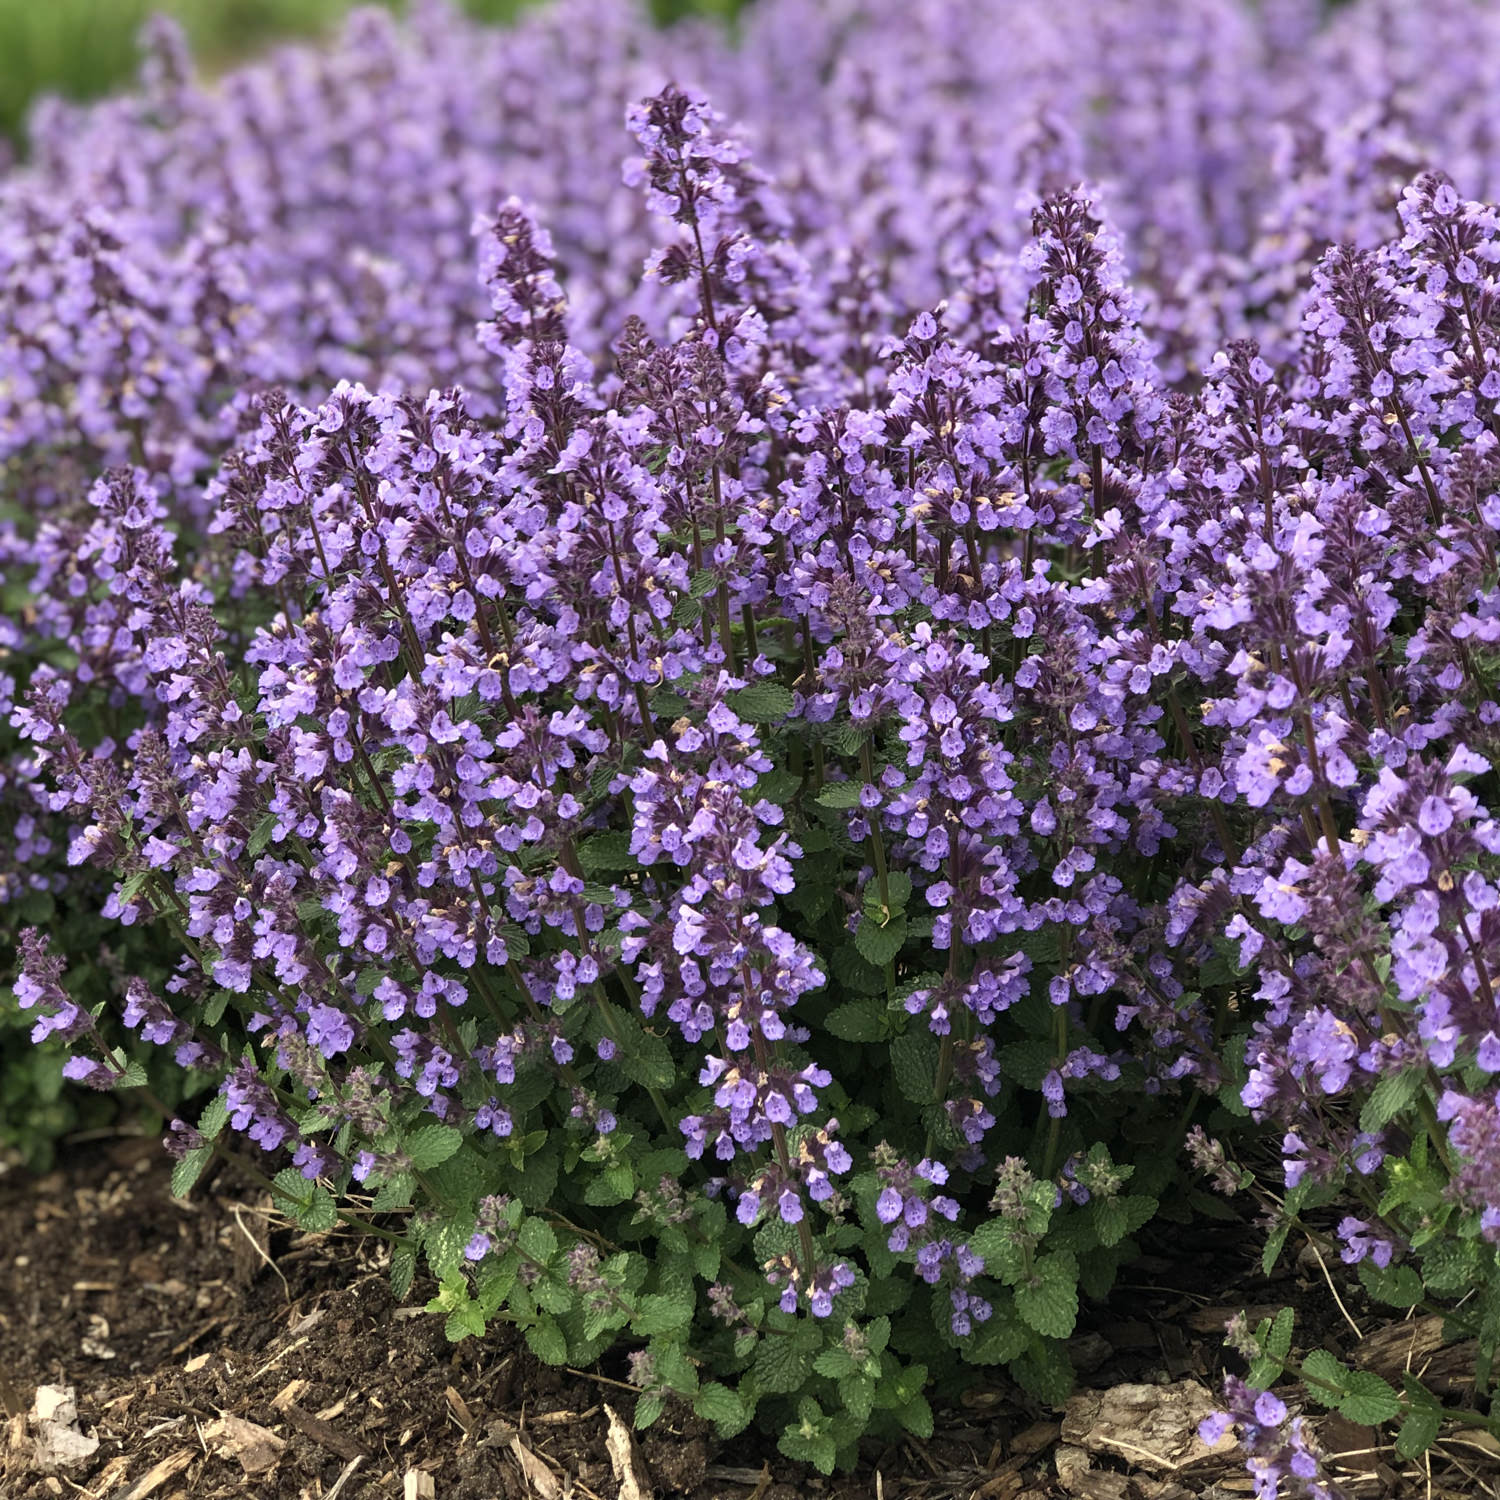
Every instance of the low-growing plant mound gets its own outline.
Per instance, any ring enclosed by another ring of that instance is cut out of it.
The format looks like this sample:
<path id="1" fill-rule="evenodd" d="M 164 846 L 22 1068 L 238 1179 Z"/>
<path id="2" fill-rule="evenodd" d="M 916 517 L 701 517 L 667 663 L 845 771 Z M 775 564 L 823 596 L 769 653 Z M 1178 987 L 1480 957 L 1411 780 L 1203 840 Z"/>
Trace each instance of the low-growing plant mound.
<path id="1" fill-rule="evenodd" d="M 1104 1298 L 1152 1220 L 1225 1210 L 1207 1186 L 1269 1205 L 1268 1266 L 1295 1227 L 1343 1256 L 1377 1300 L 1440 1308 L 1478 1343 L 1483 1393 L 1500 1324 L 1500 1165 L 1496 761 L 1500 607 L 1500 217 L 1429 172 L 1401 194 L 1399 239 L 1326 251 L 1295 317 L 1267 347 L 1236 339 L 1195 378 L 1168 362 L 1094 194 L 1075 185 L 1036 198 L 1025 243 L 962 268 L 946 302 L 900 312 L 866 267 L 832 280 L 748 146 L 697 94 L 670 86 L 631 109 L 628 179 L 652 213 L 660 242 L 608 348 L 574 343 L 570 285 L 538 214 L 514 197 L 476 227 L 490 315 L 455 359 L 472 384 L 422 393 L 343 382 L 315 402 L 253 380 L 192 439 L 229 448 L 199 497 L 145 443 L 18 539 L 33 655 L 13 713 L 43 820 L 77 872 L 106 872 L 102 916 L 149 937 L 164 971 L 120 974 L 123 1025 L 214 1093 L 170 1138 L 184 1192 L 217 1149 L 263 1158 L 279 1203 L 310 1230 L 347 1218 L 391 1236 L 402 1293 L 424 1257 L 455 1339 L 510 1319 L 542 1360 L 573 1365 L 625 1350 L 644 1425 L 680 1396 L 728 1436 L 761 1419 L 789 1454 L 831 1471 L 864 1435 L 930 1431 L 930 1397 L 973 1364 L 1003 1366 L 1041 1400 L 1063 1399 L 1081 1296 Z M 1206 1441 L 1237 1423 L 1260 1475 L 1328 1495 L 1304 1428 L 1270 1387 L 1291 1367 L 1310 1399 L 1365 1424 L 1399 1420 L 1403 1455 L 1430 1445 L 1446 1413 L 1414 1378 L 1403 1392 L 1318 1352 L 1295 1365 L 1287 1316 L 1231 1335 L 1253 1362 Z M 69 991 L 63 956 L 28 928 L 16 991 L 36 1030 L 72 1044 L 66 1075 L 102 1090 L 148 1082 L 102 1006 Z M 1266 1184 L 1239 1161 L 1268 1131 L 1281 1142 L 1282 1180 Z"/>

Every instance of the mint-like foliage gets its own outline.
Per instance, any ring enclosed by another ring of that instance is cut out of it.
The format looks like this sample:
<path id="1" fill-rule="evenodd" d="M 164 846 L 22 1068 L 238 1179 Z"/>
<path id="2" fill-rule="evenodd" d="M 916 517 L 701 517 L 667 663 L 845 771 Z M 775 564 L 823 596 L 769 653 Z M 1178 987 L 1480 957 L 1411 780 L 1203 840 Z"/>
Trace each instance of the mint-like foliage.
<path id="1" fill-rule="evenodd" d="M 431 6 L 406 28 L 365 12 L 338 43 L 199 85 L 170 30 L 154 30 L 141 93 L 89 112 L 43 111 L 28 164 L 0 182 L 0 605 L 5 756 L 0 890 L 16 952 L 15 1015 L 97 1094 L 143 1090 L 166 1112 L 179 1192 L 225 1154 L 265 1178 L 279 1211 L 311 1233 L 348 1223 L 387 1236 L 398 1295 L 418 1285 L 455 1340 L 507 1323 L 550 1365 L 626 1356 L 640 1426 L 689 1405 L 728 1438 L 756 1423 L 823 1472 L 853 1463 L 861 1437 L 927 1436 L 939 1400 L 988 1368 L 1054 1405 L 1072 1388 L 1067 1341 L 1163 1222 L 1269 1211 L 1265 1269 L 1304 1244 L 1381 1307 L 1444 1312 L 1487 1392 L 1500 1331 L 1500 1008 L 1499 639 L 1500 212 L 1478 199 L 1494 135 L 1477 86 L 1441 50 L 1494 59 L 1477 7 L 1407 30 L 1356 3 L 1319 35 L 1295 8 L 1141 2 L 1121 26 L 1109 6 L 991 18 L 1005 48 L 962 46 L 986 20 L 955 5 L 761 6 L 732 53 L 705 31 L 660 39 L 582 0 L 496 39 Z M 1245 1364 L 1210 1432 L 1238 1431 L 1254 1465 L 1326 1495 L 1301 1406 L 1391 1428 L 1412 1456 L 1461 1413 L 1298 1342 L 1280 1317 L 1230 1335 Z M 1401 76 L 1400 112 L 1365 92 Z M 1463 181 L 1428 171 L 1424 141 Z"/>

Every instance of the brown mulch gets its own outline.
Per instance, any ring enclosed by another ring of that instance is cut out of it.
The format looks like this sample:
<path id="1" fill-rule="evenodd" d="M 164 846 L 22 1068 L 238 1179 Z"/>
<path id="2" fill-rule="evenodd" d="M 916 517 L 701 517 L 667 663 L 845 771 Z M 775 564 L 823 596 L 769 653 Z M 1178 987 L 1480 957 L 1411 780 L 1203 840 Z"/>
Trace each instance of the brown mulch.
<path id="1" fill-rule="evenodd" d="M 538 1363 L 507 1328 L 451 1346 L 420 1282 L 404 1307 L 391 1299 L 386 1244 L 347 1232 L 307 1236 L 274 1214 L 264 1195 L 225 1176 L 184 1204 L 169 1195 L 169 1164 L 154 1140 L 117 1139 L 73 1150 L 62 1168 L 38 1179 L 0 1168 L 0 1495 L 6 1500 L 212 1500 L 237 1495 L 276 1500 L 634 1500 L 610 1463 L 610 1410 L 630 1425 L 634 1394 L 606 1370 L 561 1371 Z M 1153 1437 L 1215 1385 L 1224 1318 L 1239 1307 L 1299 1306 L 1299 1344 L 1323 1343 L 1368 1363 L 1438 1359 L 1430 1332 L 1344 1300 L 1364 1337 L 1357 1341 L 1316 1266 L 1298 1268 L 1270 1283 L 1245 1258 L 1245 1236 L 1217 1231 L 1133 1266 L 1105 1309 L 1095 1309 L 1073 1347 L 1086 1389 L 1061 1413 L 1040 1409 L 998 1373 L 976 1372 L 975 1383 L 939 1409 L 932 1441 L 866 1445 L 858 1474 L 828 1479 L 782 1458 L 769 1439 L 749 1433 L 725 1445 L 683 1405 L 638 1440 L 644 1495 L 666 1500 L 1216 1500 L 1251 1493 L 1251 1482 L 1233 1458 L 1154 1447 Z M 1498 1455 L 1446 1442 L 1430 1467 L 1404 1465 L 1368 1431 L 1331 1421 L 1321 1431 L 1352 1497 L 1493 1495 Z M 78 1431 L 98 1446 L 76 1462 L 42 1473 L 25 1413 L 42 1385 L 75 1389 Z"/>

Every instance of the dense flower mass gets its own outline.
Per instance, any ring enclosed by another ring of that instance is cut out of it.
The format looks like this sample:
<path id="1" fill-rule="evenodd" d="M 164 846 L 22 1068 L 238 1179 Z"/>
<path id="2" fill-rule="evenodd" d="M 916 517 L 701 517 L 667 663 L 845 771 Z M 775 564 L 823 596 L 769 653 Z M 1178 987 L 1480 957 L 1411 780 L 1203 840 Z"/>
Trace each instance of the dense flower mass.
<path id="1" fill-rule="evenodd" d="M 1387 1302 L 1456 1297 L 1493 1275 L 1500 1236 L 1500 698 L 1500 169 L 1484 69 L 1500 58 L 1500 14 L 1459 0 L 1426 10 L 1362 0 L 1326 22 L 1313 1 L 1141 0 L 1129 6 L 760 0 L 734 49 L 711 27 L 658 34 L 603 0 L 570 0 L 498 35 L 425 5 L 407 26 L 360 12 L 340 41 L 198 85 L 172 31 L 158 27 L 139 95 L 37 116 L 29 162 L 0 185 L 0 460 L 6 465 L 0 699 L 13 730 L 0 791 L 13 830 L 0 871 L 30 1025 L 73 1046 L 67 1075 L 103 1091 L 146 1081 L 126 1032 L 209 1092 L 169 1137 L 184 1189 L 216 1149 L 267 1161 L 280 1202 L 314 1229 L 345 1215 L 401 1214 L 392 1271 L 404 1288 L 422 1250 L 456 1338 L 505 1308 L 543 1360 L 578 1363 L 631 1339 L 643 1421 L 676 1392 L 729 1434 L 765 1406 L 789 1454 L 832 1468 L 867 1429 L 927 1431 L 925 1387 L 957 1358 L 1006 1366 L 1041 1399 L 1064 1395 L 1080 1292 L 1103 1297 L 1155 1213 L 1189 1214 L 1186 1154 L 1234 1193 L 1251 1177 L 1192 1122 L 1275 1133 L 1287 1219 L 1335 1204 L 1328 1244 Z M 1236 1383 L 1212 1438 L 1240 1423 L 1264 1492 L 1331 1493 L 1280 1397 Z M 121 943 L 113 1017 L 73 995 L 66 963 L 37 930 L 59 900 L 96 909 Z M 1500 1298 L 1452 1325 L 1496 1346 Z"/>

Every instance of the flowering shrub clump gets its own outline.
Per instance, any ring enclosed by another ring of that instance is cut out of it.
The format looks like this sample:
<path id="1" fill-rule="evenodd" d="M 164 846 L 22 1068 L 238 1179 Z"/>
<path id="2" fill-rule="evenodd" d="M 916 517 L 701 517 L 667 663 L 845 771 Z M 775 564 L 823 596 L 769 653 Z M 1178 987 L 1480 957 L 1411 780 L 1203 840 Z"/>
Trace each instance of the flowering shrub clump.
<path id="1" fill-rule="evenodd" d="M 1371 6 L 1314 40 L 1309 11 L 1141 4 L 1118 39 L 1098 7 L 1100 75 L 1048 68 L 1056 9 L 1005 8 L 1034 48 L 966 49 L 971 6 L 841 12 L 768 2 L 734 56 L 706 31 L 649 41 L 612 11 L 564 9 L 496 45 L 436 11 L 406 34 L 364 16 L 341 47 L 198 91 L 164 38 L 142 97 L 39 129 L 35 168 L 1 187 L 7 465 L 19 511 L 5 539 L 12 760 L 3 792 L 22 808 L 9 891 L 88 904 L 156 963 L 121 963 L 112 1008 L 84 993 L 36 926 L 18 932 L 20 1008 L 72 1048 L 66 1076 L 101 1090 L 148 1082 L 120 1030 L 211 1097 L 169 1133 L 184 1192 L 216 1150 L 249 1154 L 305 1228 L 374 1221 L 403 1295 L 424 1259 L 454 1338 L 511 1320 L 541 1360 L 575 1365 L 626 1349 L 643 1426 L 675 1395 L 730 1435 L 762 1419 L 787 1453 L 831 1471 L 866 1433 L 930 1432 L 929 1392 L 967 1364 L 1002 1366 L 1041 1400 L 1063 1399 L 1081 1296 L 1104 1298 L 1152 1219 L 1226 1209 L 1197 1182 L 1273 1203 L 1268 1268 L 1293 1229 L 1327 1243 L 1383 1303 L 1440 1306 L 1478 1345 L 1481 1390 L 1500 1334 L 1500 1016 L 1492 987 L 1499 964 L 1500 215 L 1424 162 L 1424 137 L 1487 188 L 1482 105 L 1462 92 L 1406 122 L 1326 101 L 1329 68 L 1359 94 Z M 1264 1491 L 1330 1496 L 1307 1425 L 1269 1387 L 1291 1370 L 1307 1396 L 1422 1452 L 1446 1413 L 1415 1379 L 1402 1392 L 1319 1351 L 1294 1362 L 1290 1315 L 1231 1335 L 1252 1363 L 1204 1439 L 1240 1430 Z M 697 91 L 657 77 L 670 65 L 761 124 L 763 155 Z M 1496 56 L 1493 13 L 1452 4 L 1445 25 Z M 1280 1180 L 1264 1183 L 1240 1159 L 1268 1129 L 1281 1146 Z M 1295 174 L 1278 184 L 1259 147 L 1274 124 Z M 1124 83 L 1099 126 L 1084 105 L 1104 73 Z M 1051 104 L 992 120 L 980 96 Z"/>

